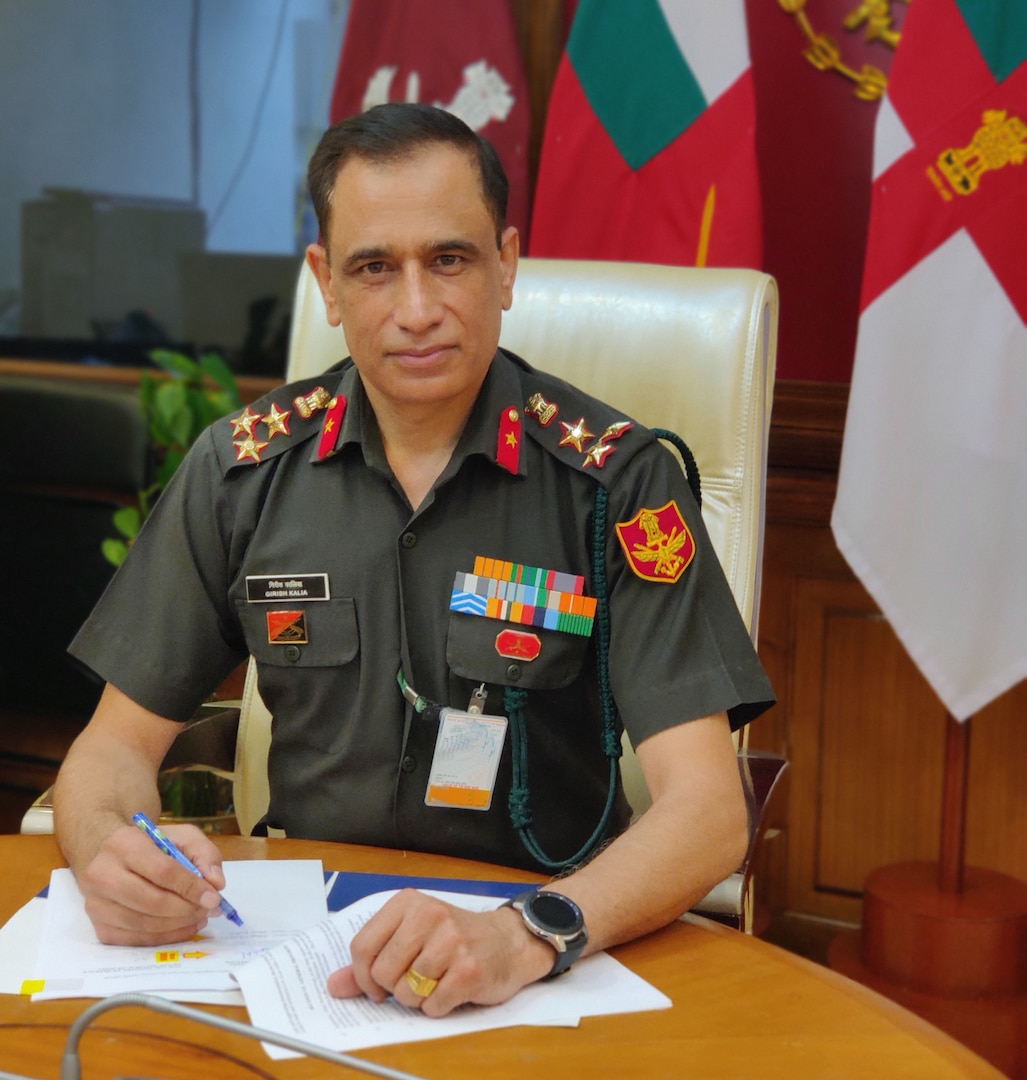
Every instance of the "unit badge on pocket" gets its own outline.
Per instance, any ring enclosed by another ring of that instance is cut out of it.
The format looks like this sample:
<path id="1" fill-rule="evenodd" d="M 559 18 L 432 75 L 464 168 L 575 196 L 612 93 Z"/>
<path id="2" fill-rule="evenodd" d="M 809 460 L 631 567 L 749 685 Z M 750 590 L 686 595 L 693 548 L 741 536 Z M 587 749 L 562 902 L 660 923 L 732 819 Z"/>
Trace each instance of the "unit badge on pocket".
<path id="1" fill-rule="evenodd" d="M 268 637 L 268 643 L 273 645 L 302 644 L 309 644 L 304 611 L 270 611 L 266 612 Z"/>

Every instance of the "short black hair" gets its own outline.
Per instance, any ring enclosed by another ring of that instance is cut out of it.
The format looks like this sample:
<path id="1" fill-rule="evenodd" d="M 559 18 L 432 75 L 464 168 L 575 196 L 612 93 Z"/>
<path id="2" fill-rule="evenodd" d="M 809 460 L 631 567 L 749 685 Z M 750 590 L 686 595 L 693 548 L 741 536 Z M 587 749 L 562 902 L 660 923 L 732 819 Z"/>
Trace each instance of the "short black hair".
<path id="1" fill-rule="evenodd" d="M 341 169 L 354 157 L 378 164 L 399 161 L 422 147 L 438 144 L 449 145 L 465 150 L 476 160 L 483 197 L 496 229 L 497 247 L 501 247 L 506 223 L 509 183 L 495 148 L 455 115 L 437 107 L 414 103 L 387 103 L 345 119 L 328 128 L 311 158 L 308 168 L 308 184 L 323 243 L 327 246 L 334 186 Z"/>

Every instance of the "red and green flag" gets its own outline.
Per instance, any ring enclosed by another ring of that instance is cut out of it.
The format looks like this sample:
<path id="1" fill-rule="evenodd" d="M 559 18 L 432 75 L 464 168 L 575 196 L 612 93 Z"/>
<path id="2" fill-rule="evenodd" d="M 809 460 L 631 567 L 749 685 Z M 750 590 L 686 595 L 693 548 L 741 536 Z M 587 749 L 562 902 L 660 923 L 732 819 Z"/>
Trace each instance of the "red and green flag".
<path id="1" fill-rule="evenodd" d="M 580 0 L 557 76 L 547 118 L 533 218 L 530 251 L 531 255 L 654 262 L 663 264 L 760 267 L 762 256 L 762 224 L 755 144 L 755 103 L 743 0 Z"/>
<path id="2" fill-rule="evenodd" d="M 528 156 L 530 133 L 530 106 L 515 23 L 509 0 L 352 0 L 329 116 L 332 123 L 387 101 L 420 102 L 440 106 L 461 117 L 495 146 L 511 184 L 508 221 L 526 233 L 529 201 Z"/>
<path id="3" fill-rule="evenodd" d="M 1027 265 L 1027 5 L 1021 0 L 916 0 L 909 9 L 876 126 L 872 207 L 857 346 L 833 528 L 839 546 L 950 713 L 963 720 L 1027 676 Z"/>

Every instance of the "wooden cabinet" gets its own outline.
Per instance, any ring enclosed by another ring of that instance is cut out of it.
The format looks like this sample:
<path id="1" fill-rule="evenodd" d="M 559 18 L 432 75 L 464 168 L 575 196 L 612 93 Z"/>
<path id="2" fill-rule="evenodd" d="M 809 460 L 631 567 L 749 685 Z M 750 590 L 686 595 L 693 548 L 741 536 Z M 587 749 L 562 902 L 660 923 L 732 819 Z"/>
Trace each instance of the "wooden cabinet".
<path id="1" fill-rule="evenodd" d="M 760 652 L 777 689 L 780 704 L 751 728 L 750 745 L 783 753 L 792 763 L 787 803 L 775 807 L 771 826 L 778 832 L 767 846 L 762 896 L 772 909 L 858 922 L 863 878 L 873 867 L 893 862 L 938 858 L 944 750 L 945 709 L 835 547 L 829 521 L 835 491 L 846 391 L 842 385 L 783 382 L 778 387 L 771 438 L 768 513 L 760 628 Z M 966 861 L 1027 880 L 1027 686 L 1021 683 L 974 718 L 971 739 Z"/>

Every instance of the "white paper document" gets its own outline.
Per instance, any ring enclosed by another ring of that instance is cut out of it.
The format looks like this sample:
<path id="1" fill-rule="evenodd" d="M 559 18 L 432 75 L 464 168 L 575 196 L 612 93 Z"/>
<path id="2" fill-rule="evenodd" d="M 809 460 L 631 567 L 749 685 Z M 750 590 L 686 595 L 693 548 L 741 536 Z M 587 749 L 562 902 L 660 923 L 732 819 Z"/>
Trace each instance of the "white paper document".
<path id="1" fill-rule="evenodd" d="M 364 997 L 343 1000 L 331 997 L 325 988 L 328 975 L 350 962 L 350 941 L 360 928 L 395 891 L 368 896 L 234 970 L 249 1011 L 251 1024 L 339 1052 L 395 1043 L 445 1037 L 463 1033 L 524 1024 L 576 1023 L 582 1016 L 622 1013 L 670 1007 L 670 999 L 605 953 L 589 956 L 555 981 L 531 984 L 501 1006 L 466 1006 L 441 1019 L 431 1019 L 390 999 L 379 1005 Z M 441 892 L 428 893 L 454 905 L 479 912 L 500 906 L 502 899 Z M 266 1044 L 267 1053 L 275 1059 L 297 1056 L 294 1052 Z"/>
<path id="2" fill-rule="evenodd" d="M 324 921 L 327 911 L 322 864 L 319 860 L 227 861 L 222 865 L 227 883 L 223 892 L 240 913 L 245 925 L 240 928 L 224 917 L 211 918 L 206 928 L 189 942 L 157 947 L 126 947 L 101 944 L 85 911 L 84 901 L 70 869 L 54 870 L 45 907 L 43 930 L 36 963 L 35 978 L 45 983 L 32 1000 L 74 997 L 101 997 L 124 992 L 161 992 L 181 1000 L 208 1000 L 210 992 L 238 991 L 231 973 L 271 947 Z"/>
<path id="3" fill-rule="evenodd" d="M 35 968 L 39 942 L 41 938 L 46 906 L 46 899 L 36 896 L 16 912 L 0 930 L 0 993 L 20 994 L 27 981 L 31 981 Z"/>

